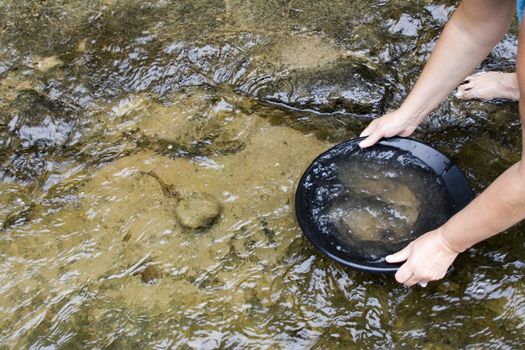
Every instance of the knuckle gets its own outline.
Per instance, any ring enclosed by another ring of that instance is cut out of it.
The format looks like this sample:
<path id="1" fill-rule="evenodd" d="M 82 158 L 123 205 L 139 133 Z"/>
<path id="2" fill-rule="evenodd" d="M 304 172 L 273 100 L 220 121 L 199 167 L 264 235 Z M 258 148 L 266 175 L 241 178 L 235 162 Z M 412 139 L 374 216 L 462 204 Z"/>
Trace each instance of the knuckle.
<path id="1" fill-rule="evenodd" d="M 420 278 L 420 280 L 425 281 L 432 281 L 436 280 L 435 275 L 431 274 L 423 274 Z"/>
<path id="2" fill-rule="evenodd" d="M 383 120 L 378 120 L 380 119 L 376 120 L 376 124 L 375 125 L 376 129 L 381 130 L 383 128 L 384 124 L 382 121 Z"/>
<path id="3" fill-rule="evenodd" d="M 399 269 L 395 276 L 395 277 L 397 281 L 401 283 L 405 282 L 408 277 L 404 270 Z"/>
<path id="4" fill-rule="evenodd" d="M 408 269 L 410 270 L 412 274 L 417 275 L 421 274 L 420 273 L 419 269 L 419 265 L 415 262 L 414 261 L 409 259 L 405 264 L 407 268 Z"/>
<path id="5" fill-rule="evenodd" d="M 404 284 L 409 287 L 413 286 L 416 282 L 411 280 L 404 283 Z"/>

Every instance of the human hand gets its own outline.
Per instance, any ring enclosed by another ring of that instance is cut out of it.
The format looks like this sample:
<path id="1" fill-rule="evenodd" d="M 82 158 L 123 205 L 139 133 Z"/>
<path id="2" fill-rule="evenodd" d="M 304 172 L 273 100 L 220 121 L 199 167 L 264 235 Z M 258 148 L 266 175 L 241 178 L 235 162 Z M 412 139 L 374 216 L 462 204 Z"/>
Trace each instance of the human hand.
<path id="1" fill-rule="evenodd" d="M 424 285 L 428 282 L 440 279 L 444 277 L 448 269 L 459 253 L 448 246 L 441 233 L 440 229 L 429 232 L 419 237 L 402 250 L 385 258 L 388 263 L 396 263 L 405 261 L 405 263 L 400 267 L 395 276 L 397 281 L 407 286 L 411 286 L 417 283 Z"/>
<path id="2" fill-rule="evenodd" d="M 373 145 L 380 139 L 384 137 L 403 136 L 407 136 L 411 135 L 420 123 L 423 118 L 415 117 L 401 108 L 386 114 L 379 118 L 374 120 L 364 129 L 360 135 L 362 137 L 368 137 L 359 143 L 359 147 L 364 148 L 369 147 Z"/>

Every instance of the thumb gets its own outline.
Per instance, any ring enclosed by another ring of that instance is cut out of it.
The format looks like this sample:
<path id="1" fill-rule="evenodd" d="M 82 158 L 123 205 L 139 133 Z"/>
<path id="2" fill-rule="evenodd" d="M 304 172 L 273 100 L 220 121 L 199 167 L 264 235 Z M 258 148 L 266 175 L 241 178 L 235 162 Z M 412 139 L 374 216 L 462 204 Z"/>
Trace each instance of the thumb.
<path id="1" fill-rule="evenodd" d="M 385 259 L 388 263 L 395 263 L 402 262 L 408 259 L 408 258 L 410 254 L 411 250 L 410 246 L 408 246 L 403 249 L 397 253 L 386 256 Z"/>

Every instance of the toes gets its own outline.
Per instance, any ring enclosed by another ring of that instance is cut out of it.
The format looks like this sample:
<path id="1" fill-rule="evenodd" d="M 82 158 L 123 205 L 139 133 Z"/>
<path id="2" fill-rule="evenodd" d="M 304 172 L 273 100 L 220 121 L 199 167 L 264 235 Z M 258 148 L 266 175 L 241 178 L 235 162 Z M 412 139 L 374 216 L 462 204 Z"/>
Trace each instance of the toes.
<path id="1" fill-rule="evenodd" d="M 464 100 L 476 99 L 479 98 L 479 97 L 475 95 L 474 91 L 472 89 L 468 89 L 459 94 L 456 94 L 457 98 Z"/>
<path id="2" fill-rule="evenodd" d="M 463 80 L 462 85 L 471 83 L 470 84 L 474 83 L 484 76 L 487 76 L 487 74 L 493 73 L 495 72 L 487 72 L 481 71 L 483 72 L 478 72 L 470 75 L 468 76 Z"/>
<path id="3" fill-rule="evenodd" d="M 466 77 L 461 84 L 467 84 L 471 83 L 476 80 L 479 76 L 480 75 L 485 73 L 483 72 L 477 72 L 479 73 L 472 74 Z"/>
<path id="4" fill-rule="evenodd" d="M 485 101 L 499 98 L 518 99 L 520 95 L 516 96 L 517 87 L 513 73 L 491 72 L 479 72 L 465 78 L 463 84 L 459 85 L 455 95 L 458 99 L 467 100 L 473 99 Z"/>
<path id="5" fill-rule="evenodd" d="M 457 89 L 455 95 L 457 98 L 461 99 L 465 99 L 472 98 L 471 95 L 471 90 L 473 89 L 473 85 L 470 83 L 465 83 L 467 84 L 460 85 Z"/>
<path id="6" fill-rule="evenodd" d="M 474 87 L 474 85 L 471 81 L 470 83 L 462 85 L 461 88 L 464 91 L 468 91 L 473 89 Z"/>
<path id="7" fill-rule="evenodd" d="M 484 75 L 488 73 L 492 73 L 493 72 L 479 71 L 481 72 L 477 72 L 469 76 L 471 79 L 475 79 L 477 77 Z"/>

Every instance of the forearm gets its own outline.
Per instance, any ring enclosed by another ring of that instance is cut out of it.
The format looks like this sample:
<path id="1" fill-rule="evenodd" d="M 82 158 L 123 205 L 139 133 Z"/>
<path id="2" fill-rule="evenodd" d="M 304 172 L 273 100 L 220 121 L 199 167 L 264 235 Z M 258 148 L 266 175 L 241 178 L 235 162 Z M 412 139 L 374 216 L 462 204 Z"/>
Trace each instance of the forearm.
<path id="1" fill-rule="evenodd" d="M 508 29 L 513 17 L 515 2 L 507 0 L 464 0 L 460 5 L 444 29 L 428 62 L 411 92 L 401 107 L 407 113 L 420 120 L 436 107 L 490 52 L 492 48 L 496 45 Z"/>
<path id="2" fill-rule="evenodd" d="M 396 280 L 408 286 L 421 282 L 425 283 L 443 278 L 448 269 L 459 253 L 476 243 L 497 233 L 525 218 L 525 172 L 521 167 L 521 162 L 511 167 L 499 177 L 478 197 L 441 227 L 436 230 L 430 231 L 414 240 L 402 250 L 385 258 L 387 262 L 392 263 L 406 261 L 399 269 L 396 274 Z"/>
<path id="3" fill-rule="evenodd" d="M 525 218 L 525 173 L 520 162 L 510 168 L 497 178 L 493 183 L 465 208 L 453 217 L 440 228 L 441 234 L 446 244 L 455 251 L 460 252 L 465 250 L 475 244 L 500 232 L 515 224 Z"/>
<path id="4" fill-rule="evenodd" d="M 462 251 L 475 244 L 504 230 L 525 218 L 525 143 L 522 141 L 522 160 L 510 168 L 501 175 L 483 192 L 470 204 L 440 228 L 441 234 L 447 244 L 455 251 Z M 521 25 L 519 34 L 517 68 L 518 84 L 521 96 L 525 96 L 525 26 Z M 520 99 L 519 106 L 522 125 L 522 140 L 525 140 L 525 131 L 523 126 L 525 122 L 525 99 Z"/>

